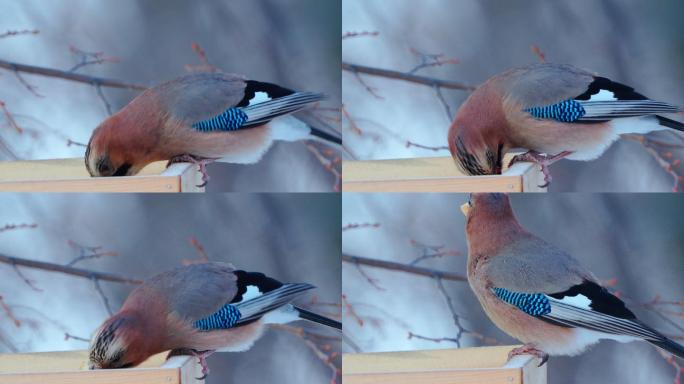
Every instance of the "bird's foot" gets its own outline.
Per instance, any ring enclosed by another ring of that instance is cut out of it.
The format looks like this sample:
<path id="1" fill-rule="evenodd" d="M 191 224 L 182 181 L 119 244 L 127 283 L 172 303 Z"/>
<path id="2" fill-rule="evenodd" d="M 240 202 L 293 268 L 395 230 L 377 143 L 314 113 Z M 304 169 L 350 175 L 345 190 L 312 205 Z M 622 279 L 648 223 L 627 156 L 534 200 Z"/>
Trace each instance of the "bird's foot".
<path id="1" fill-rule="evenodd" d="M 549 355 L 545 352 L 538 349 L 532 344 L 526 344 L 522 346 L 515 348 L 508 353 L 508 360 L 512 359 L 514 356 L 521 355 L 532 355 L 541 359 L 539 366 L 540 367 L 548 361 Z"/>
<path id="2" fill-rule="evenodd" d="M 201 351 L 201 352 L 193 350 L 193 355 L 198 358 L 200 364 L 202 368 L 202 376 L 199 378 L 195 378 L 200 381 L 205 379 L 210 371 L 210 370 L 206 361 L 206 358 L 211 355 L 216 351 L 214 350 Z"/>
<path id="3" fill-rule="evenodd" d="M 197 156 L 189 154 L 184 154 L 175 156 L 169 160 L 167 164 L 167 168 L 171 165 L 177 163 L 191 163 L 199 167 L 199 171 L 202 175 L 202 180 L 204 182 L 196 187 L 200 188 L 205 187 L 210 179 L 206 167 L 206 165 L 211 163 L 217 160 L 212 158 L 204 158 Z"/>
<path id="4" fill-rule="evenodd" d="M 564 151 L 556 155 L 551 156 L 531 150 L 526 153 L 514 156 L 509 165 L 509 167 L 518 162 L 530 162 L 539 165 L 544 176 L 545 184 L 538 186 L 541 188 L 546 188 L 550 183 L 552 179 L 549 168 L 550 165 L 573 153 L 570 151 Z"/>

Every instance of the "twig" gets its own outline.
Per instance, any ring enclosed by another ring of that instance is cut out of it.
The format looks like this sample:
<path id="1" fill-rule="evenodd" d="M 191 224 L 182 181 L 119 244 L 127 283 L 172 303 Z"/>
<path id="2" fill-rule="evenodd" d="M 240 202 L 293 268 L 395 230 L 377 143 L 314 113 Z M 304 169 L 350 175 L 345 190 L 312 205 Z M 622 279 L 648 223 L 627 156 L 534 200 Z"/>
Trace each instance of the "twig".
<path id="1" fill-rule="evenodd" d="M 656 161 L 673 179 L 673 183 L 672 192 L 679 192 L 679 185 L 683 179 L 674 169 L 675 166 L 679 165 L 679 160 L 675 160 L 671 163 L 666 159 L 668 158 L 667 154 L 662 154 L 650 145 L 649 144 L 653 142 L 644 136 L 635 134 L 625 134 L 621 136 L 628 140 L 635 141 L 641 144 L 644 148 Z"/>
<path id="2" fill-rule="evenodd" d="M 70 267 L 81 261 L 99 258 L 104 257 L 114 257 L 118 256 L 118 253 L 111 251 L 102 251 L 102 246 L 84 246 L 75 242 L 76 241 L 68 240 L 68 244 L 79 251 L 79 256 L 73 259 L 73 260 L 66 264 L 66 266 Z"/>
<path id="3" fill-rule="evenodd" d="M 406 141 L 406 148 L 415 147 L 423 149 L 435 151 L 435 152 L 445 150 L 449 150 L 449 146 L 428 146 L 420 144 L 410 141 Z"/>
<path id="4" fill-rule="evenodd" d="M 12 264 L 13 269 L 18 276 L 33 290 L 38 292 L 42 292 L 43 290 L 34 285 L 34 281 L 29 279 L 24 275 L 16 264 Z"/>
<path id="5" fill-rule="evenodd" d="M 378 279 L 371 278 L 362 268 L 358 263 L 354 263 L 355 266 L 357 270 L 366 280 L 369 284 L 378 290 L 382 291 L 386 290 L 378 284 Z"/>
<path id="6" fill-rule="evenodd" d="M 453 281 L 467 281 L 466 277 L 462 275 L 454 273 L 410 265 L 391 261 L 381 260 L 343 254 L 341 259 L 346 262 L 353 263 L 391 270 L 400 271 L 413 274 Z"/>
<path id="7" fill-rule="evenodd" d="M 4 33 L 0 34 L 0 38 L 4 38 L 12 36 L 23 35 L 32 34 L 34 35 L 39 33 L 39 30 L 35 29 L 31 30 L 26 29 L 24 30 L 10 30 Z"/>
<path id="8" fill-rule="evenodd" d="M 72 67 L 68 72 L 75 72 L 79 69 L 86 66 L 107 63 L 114 63 L 119 62 L 119 59 L 115 57 L 108 57 L 104 55 L 104 52 L 90 52 L 84 51 L 72 45 L 70 45 L 69 49 L 72 54 L 80 56 L 79 62 Z"/>
<path id="9" fill-rule="evenodd" d="M 383 69 L 344 62 L 342 62 L 342 69 L 354 73 L 359 73 L 399 80 L 402 80 L 418 84 L 426 85 L 434 88 L 435 86 L 443 88 L 470 91 L 474 90 L 475 87 L 461 83 L 447 80 L 438 79 L 430 77 L 411 74 L 394 70 Z"/>
<path id="10" fill-rule="evenodd" d="M 377 223 L 350 223 L 341 228 L 343 232 L 349 230 L 365 228 L 377 228 L 381 226 L 381 223 L 375 222 Z"/>
<path id="11" fill-rule="evenodd" d="M 210 260 L 202 244 L 194 237 L 190 237 L 189 242 L 195 249 L 199 256 L 199 259 L 183 259 L 182 262 L 183 265 L 201 264 L 209 262 Z"/>
<path id="12" fill-rule="evenodd" d="M 435 338 L 419 335 L 409 331 L 408 334 L 408 339 L 410 339 L 414 338 L 423 340 L 432 341 L 438 343 L 445 341 L 456 343 L 457 345 L 460 343 L 458 339 L 445 337 L 439 338 Z"/>
<path id="13" fill-rule="evenodd" d="M 112 116 L 112 108 L 110 104 L 106 98 L 102 90 L 102 88 L 100 84 L 98 84 L 94 86 L 100 99 L 103 103 L 106 109 L 108 115 Z"/>
<path id="14" fill-rule="evenodd" d="M 454 324 L 457 329 L 457 334 L 455 338 L 456 345 L 460 348 L 461 346 L 461 338 L 464 333 L 471 333 L 460 323 L 460 316 L 456 312 L 451 298 L 446 291 L 443 282 L 441 278 L 436 278 L 437 285 L 445 300 L 448 308 L 452 316 Z"/>
<path id="15" fill-rule="evenodd" d="M 434 54 L 425 53 L 416 49 L 412 47 L 410 50 L 413 54 L 420 58 L 420 63 L 408 72 L 410 74 L 414 74 L 418 71 L 425 68 L 445 65 L 454 64 L 459 64 L 459 60 L 454 58 L 445 58 L 444 53 Z"/>
<path id="16" fill-rule="evenodd" d="M 70 139 L 67 139 L 67 146 L 71 146 L 72 145 L 76 146 L 87 147 L 87 145 L 83 143 L 77 142 Z"/>
<path id="17" fill-rule="evenodd" d="M 4 298 L 4 297 L 0 295 L 0 306 L 6 314 L 8 317 L 15 325 L 18 329 L 21 325 L 21 323 L 18 319 L 14 314 L 9 306 L 5 303 Z"/>
<path id="18" fill-rule="evenodd" d="M 342 35 L 342 40 L 350 38 L 363 37 L 370 37 L 368 36 L 374 37 L 379 35 L 379 31 L 363 31 L 359 32 L 352 31 L 348 32 L 347 32 Z"/>
<path id="19" fill-rule="evenodd" d="M 12 115 L 7 108 L 5 102 L 1 101 L 0 102 L 0 109 L 2 109 L 3 113 L 4 114 L 9 125 L 17 131 L 17 133 L 21 134 L 23 133 L 23 129 L 18 125 Z"/>
<path id="20" fill-rule="evenodd" d="M 65 332 L 64 336 L 64 340 L 67 341 L 70 339 L 74 339 L 74 340 L 86 342 L 90 342 L 90 340 L 89 339 L 73 335 L 69 333 Z"/>
<path id="21" fill-rule="evenodd" d="M 94 85 L 99 85 L 105 87 L 121 88 L 126 89 L 144 90 L 148 88 L 147 86 L 139 84 L 123 82 L 119 80 L 96 77 L 49 68 L 16 63 L 0 59 L 0 67 L 8 70 L 39 75 L 58 78 Z"/>
<path id="22" fill-rule="evenodd" d="M 49 271 L 58 272 L 70 275 L 77 276 L 89 279 L 95 278 L 106 281 L 130 284 L 142 284 L 141 280 L 130 278 L 116 274 L 92 271 L 87 269 L 78 268 L 46 262 L 19 258 L 0 254 L 0 262 L 8 264 L 21 266 Z"/>
<path id="23" fill-rule="evenodd" d="M 436 258 L 448 256 L 462 256 L 461 252 L 455 250 L 451 250 L 445 249 L 445 245 L 428 245 L 418 241 L 411 239 L 410 242 L 411 245 L 420 249 L 421 255 L 412 261 L 409 265 L 414 266 L 421 262 L 432 258 Z"/>
<path id="24" fill-rule="evenodd" d="M 0 232 L 3 232 L 11 230 L 20 229 L 31 229 L 36 228 L 39 226 L 35 223 L 29 224 L 23 223 L 21 224 L 7 224 L 3 227 L 0 227 Z"/>
<path id="25" fill-rule="evenodd" d="M 328 150 L 327 155 L 329 156 L 324 155 L 322 151 L 314 145 L 310 144 L 306 144 L 306 148 L 310 151 L 327 171 L 333 175 L 334 179 L 332 190 L 339 193 L 341 185 L 341 179 L 342 175 L 340 169 L 337 168 L 341 165 L 341 159 L 333 150 Z"/>
<path id="26" fill-rule="evenodd" d="M 353 305 L 348 301 L 346 295 L 342 293 L 342 304 L 344 308 L 346 308 L 348 314 L 354 318 L 361 328 L 364 324 L 364 320 L 358 315 L 354 309 Z"/>
<path id="27" fill-rule="evenodd" d="M 93 283 L 96 290 L 100 296 L 105 307 L 107 311 L 110 316 L 114 314 L 110 306 L 109 301 L 107 297 L 104 293 L 100 285 L 99 280 L 98 278 L 94 277 L 91 278 L 91 279 Z"/>
<path id="28" fill-rule="evenodd" d="M 201 62 L 201 65 L 194 65 L 186 64 L 185 69 L 190 72 L 210 72 L 208 73 L 222 72 L 219 68 L 211 64 L 210 63 L 203 48 L 197 43 L 193 42 L 191 47 L 193 51 L 198 57 Z"/>
<path id="29" fill-rule="evenodd" d="M 27 82 L 19 72 L 19 71 L 15 70 L 14 72 L 15 76 L 22 85 L 31 93 L 35 96 L 41 98 L 45 96 L 39 93 L 38 94 L 37 87 Z"/>
<path id="30" fill-rule="evenodd" d="M 546 61 L 546 57 L 544 53 L 540 48 L 540 47 L 534 44 L 532 44 L 531 46 L 530 44 L 530 49 L 532 52 L 532 53 L 536 55 L 541 63 L 545 63 Z"/>

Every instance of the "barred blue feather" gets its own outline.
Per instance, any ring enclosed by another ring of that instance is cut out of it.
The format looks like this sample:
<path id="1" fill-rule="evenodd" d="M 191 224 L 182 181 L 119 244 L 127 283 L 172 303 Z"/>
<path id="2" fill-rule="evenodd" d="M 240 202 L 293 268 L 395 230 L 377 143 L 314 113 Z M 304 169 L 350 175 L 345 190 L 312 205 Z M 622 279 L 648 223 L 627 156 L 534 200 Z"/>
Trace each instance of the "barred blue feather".
<path id="1" fill-rule="evenodd" d="M 586 112 L 581 103 L 573 99 L 569 99 L 556 104 L 538 107 L 533 107 L 525 109 L 525 111 L 540 119 L 552 119 L 563 122 L 574 122 L 584 116 Z"/>
<path id="2" fill-rule="evenodd" d="M 201 132 L 225 131 L 232 131 L 240 129 L 248 119 L 248 115 L 240 108 L 231 108 L 212 118 L 198 122 L 192 125 L 192 127 Z"/>
<path id="3" fill-rule="evenodd" d="M 241 318 L 241 312 L 233 305 L 227 304 L 216 312 L 208 317 L 195 321 L 193 325 L 195 328 L 206 331 L 217 329 L 225 329 L 233 327 Z"/>
<path id="4" fill-rule="evenodd" d="M 497 297 L 507 303 L 515 306 L 526 313 L 533 316 L 542 316 L 551 312 L 551 305 L 546 295 L 537 293 L 537 294 L 518 293 L 509 291 L 503 288 L 493 288 L 492 290 Z"/>

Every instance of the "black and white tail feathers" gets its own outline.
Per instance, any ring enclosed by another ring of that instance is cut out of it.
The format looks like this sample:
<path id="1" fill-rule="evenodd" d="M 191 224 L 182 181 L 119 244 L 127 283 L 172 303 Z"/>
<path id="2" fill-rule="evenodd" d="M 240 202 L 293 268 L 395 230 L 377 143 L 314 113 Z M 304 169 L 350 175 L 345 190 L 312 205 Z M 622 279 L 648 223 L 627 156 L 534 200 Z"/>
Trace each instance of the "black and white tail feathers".
<path id="1" fill-rule="evenodd" d="M 235 271 L 237 278 L 238 292 L 232 302 L 242 315 L 236 324 L 247 323 L 257 320 L 270 312 L 277 311 L 282 311 L 286 315 L 279 318 L 289 320 L 303 319 L 342 330 L 341 323 L 334 320 L 294 306 L 289 303 L 307 291 L 316 288 L 312 285 L 304 283 L 288 283 L 284 284 L 261 273 L 257 273 L 241 271 Z M 293 316 L 287 316 L 288 312 Z"/>
<path id="2" fill-rule="evenodd" d="M 325 95 L 321 93 L 307 92 L 297 92 L 274 84 L 249 80 L 245 89 L 245 95 L 241 102 L 236 106 L 242 110 L 247 116 L 247 120 L 241 128 L 248 128 L 263 125 L 276 117 L 296 112 L 297 111 L 312 103 L 325 99 Z M 331 143 L 341 145 L 342 141 L 341 138 L 313 127 L 307 126 L 310 131 L 310 135 Z"/>

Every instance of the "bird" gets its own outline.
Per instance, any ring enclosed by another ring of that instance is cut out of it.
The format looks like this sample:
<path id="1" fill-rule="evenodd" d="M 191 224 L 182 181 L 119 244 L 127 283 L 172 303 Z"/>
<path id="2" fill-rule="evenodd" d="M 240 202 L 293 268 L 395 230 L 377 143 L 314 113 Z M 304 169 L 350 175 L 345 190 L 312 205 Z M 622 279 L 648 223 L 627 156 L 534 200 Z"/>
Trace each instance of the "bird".
<path id="1" fill-rule="evenodd" d="M 488 316 L 501 330 L 526 344 L 509 352 L 509 359 L 516 355 L 529 354 L 541 359 L 540 367 L 546 362 L 550 355 L 577 355 L 602 339 L 610 339 L 622 342 L 644 340 L 684 360 L 684 347 L 640 321 L 624 302 L 601 285 L 598 279 L 569 254 L 529 232 L 520 225 L 513 212 L 508 196 L 504 194 L 473 194 L 468 202 L 461 207 L 466 217 L 466 235 L 468 246 L 467 277 L 470 286 Z"/>
<path id="2" fill-rule="evenodd" d="M 222 262 L 207 262 L 179 267 L 153 276 L 131 292 L 118 312 L 110 317 L 96 330 L 89 346 L 88 365 L 90 369 L 105 369 L 128 368 L 136 366 L 155 354 L 170 351 L 169 356 L 180 355 L 191 355 L 197 357 L 202 367 L 203 379 L 210 372 L 205 359 L 214 352 L 238 352 L 248 350 L 262 335 L 268 324 L 283 324 L 298 320 L 306 320 L 327 326 L 341 331 L 342 326 L 340 322 L 292 305 L 293 300 L 315 287 L 306 283 L 283 283 L 262 273 L 237 270 L 230 264 Z"/>
<path id="3" fill-rule="evenodd" d="M 548 186 L 552 179 L 548 166 L 561 159 L 589 161 L 598 158 L 623 134 L 642 134 L 670 128 L 679 131 L 684 131 L 684 124 L 660 115 L 682 112 L 683 108 L 665 102 L 652 100 L 637 92 L 633 88 L 567 64 L 540 63 L 510 70 L 493 76 L 474 90 L 458 110 L 448 131 L 448 145 L 456 165 L 468 175 L 480 175 L 501 174 L 504 155 L 511 150 L 522 149 L 528 152 L 514 156 L 509 165 L 519 162 L 531 162 L 539 165 L 544 175 L 545 183 L 542 187 Z"/>
<path id="4" fill-rule="evenodd" d="M 113 176 L 131 176 L 136 174 L 148 164 L 155 161 L 169 160 L 168 164 L 188 162 L 198 165 L 205 185 L 209 178 L 205 165 L 214 161 L 243 164 L 257 163 L 275 140 L 292 141 L 312 139 L 322 141 L 335 146 L 341 144 L 341 138 L 332 133 L 311 127 L 289 115 L 325 98 L 324 94 L 312 92 L 298 92 L 270 83 L 248 80 L 242 75 L 216 72 L 189 74 L 147 89 L 120 110 L 102 121 L 93 132 L 85 151 L 85 166 L 92 177 Z"/>

